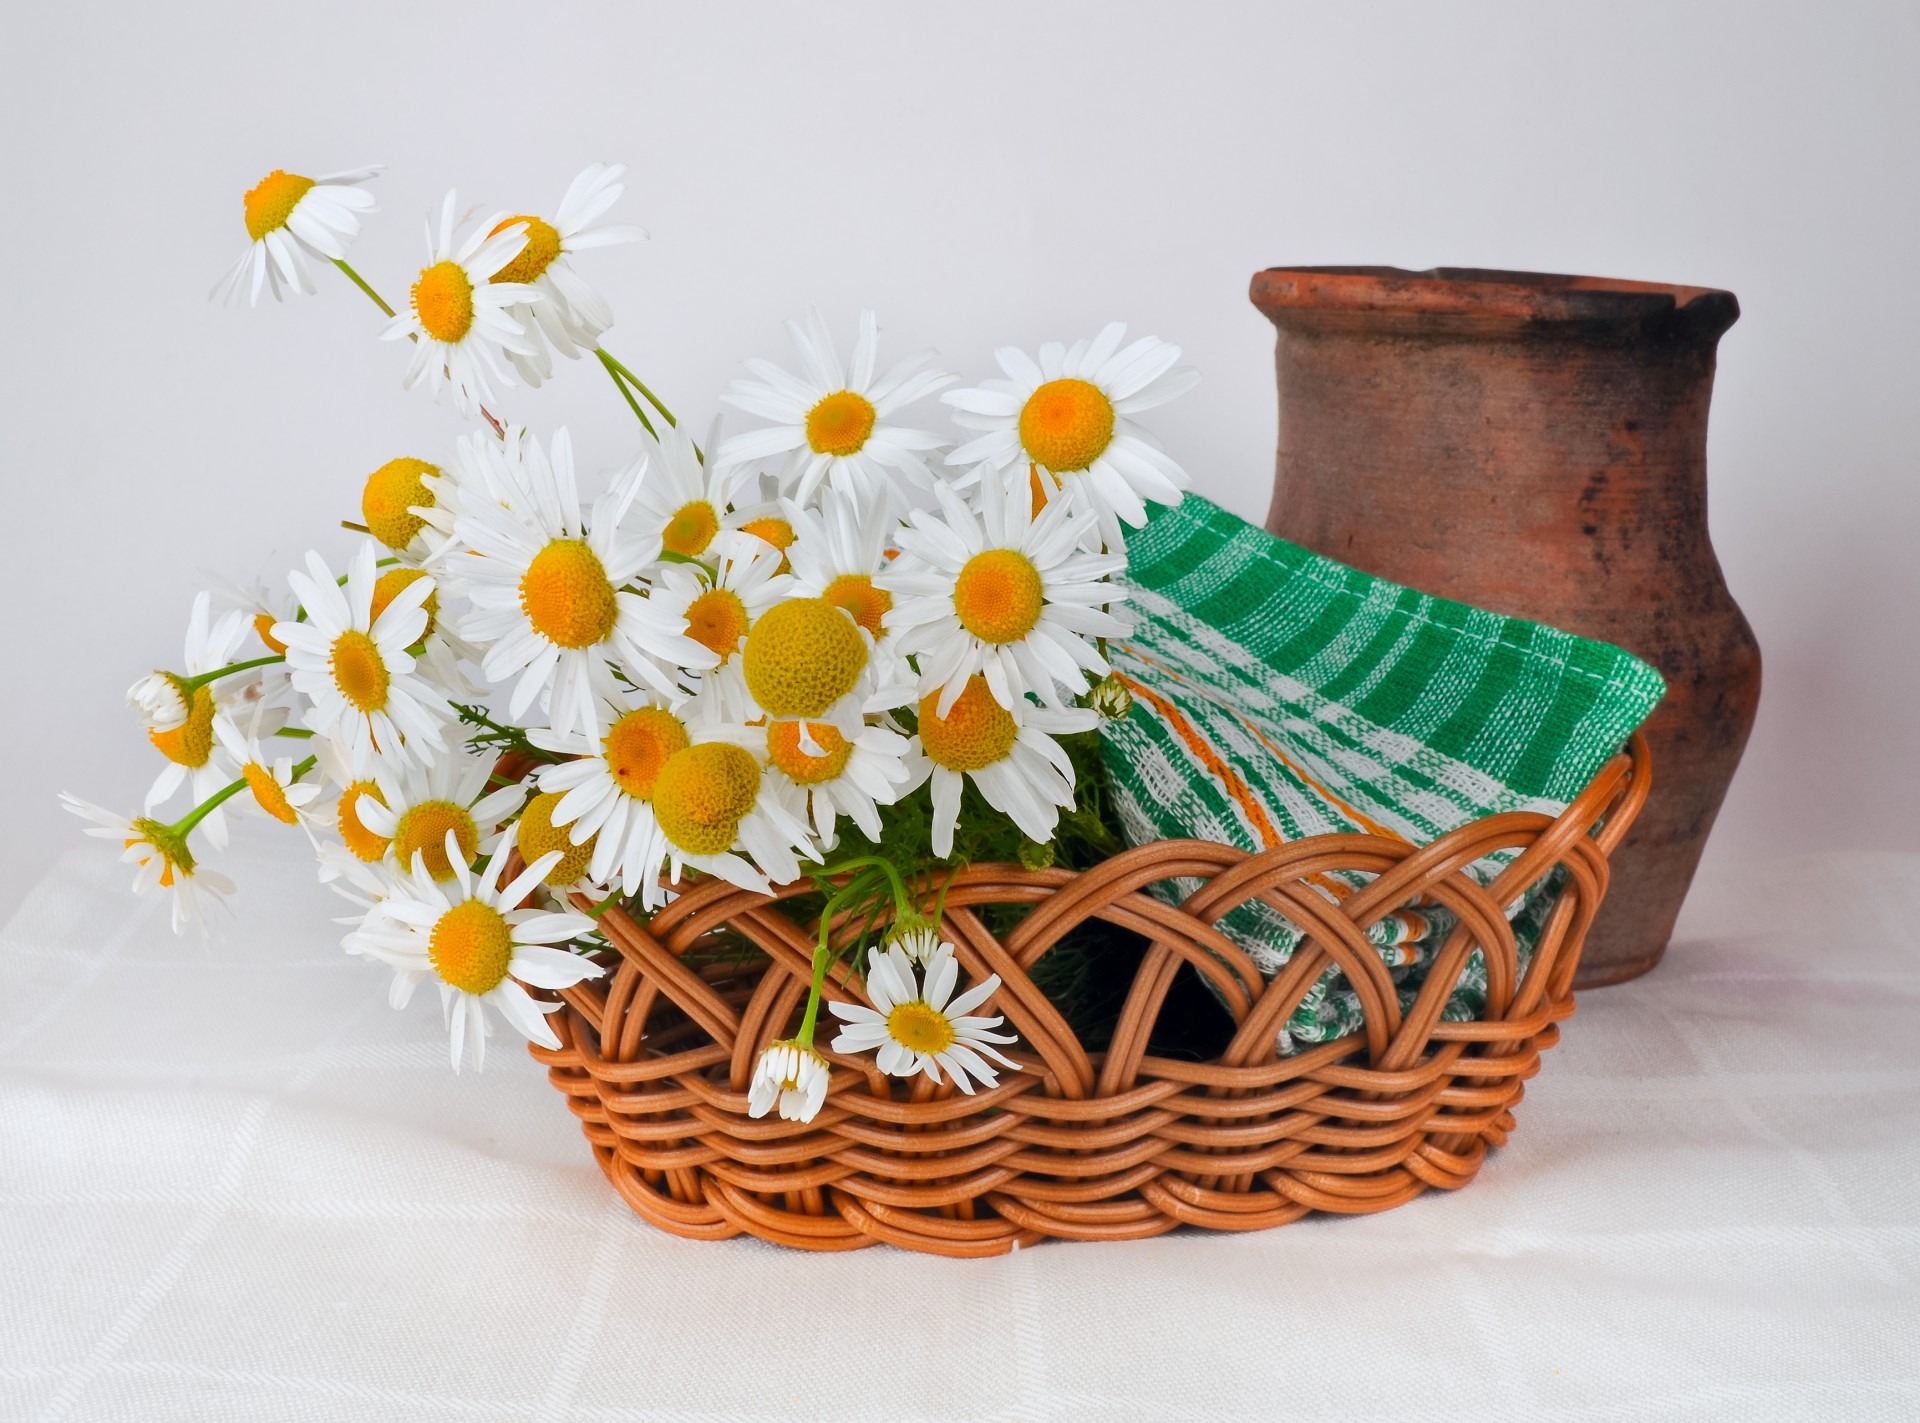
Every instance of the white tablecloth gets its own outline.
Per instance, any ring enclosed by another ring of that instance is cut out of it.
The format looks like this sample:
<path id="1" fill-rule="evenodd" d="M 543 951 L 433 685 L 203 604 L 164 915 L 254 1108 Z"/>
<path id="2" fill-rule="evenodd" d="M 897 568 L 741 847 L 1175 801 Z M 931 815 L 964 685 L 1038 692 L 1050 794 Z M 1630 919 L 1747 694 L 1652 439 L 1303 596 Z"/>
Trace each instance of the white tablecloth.
<path id="1" fill-rule="evenodd" d="M 451 1075 L 432 994 L 401 1014 L 386 1008 L 384 974 L 337 951 L 336 901 L 312 884 L 292 836 L 230 857 L 244 890 L 224 944 L 173 938 L 158 903 L 128 897 L 122 868 L 93 844 L 62 859 L 0 936 L 0 1419 L 688 1420 L 1287 1419 L 1920 1418 L 1920 857 L 1840 856 L 1713 869 L 1697 888 L 1668 961 L 1650 979 L 1588 995 L 1519 1111 L 1519 1132 L 1470 1187 L 1367 1219 L 1314 1219 L 1253 1237 L 1183 1233 L 1133 1245 L 1053 1244 L 990 1262 L 939 1262 L 883 1248 L 822 1259 L 746 1241 L 700 1245 L 653 1232 L 619 1205 L 543 1073 L 501 1038 L 483 1077 Z"/>

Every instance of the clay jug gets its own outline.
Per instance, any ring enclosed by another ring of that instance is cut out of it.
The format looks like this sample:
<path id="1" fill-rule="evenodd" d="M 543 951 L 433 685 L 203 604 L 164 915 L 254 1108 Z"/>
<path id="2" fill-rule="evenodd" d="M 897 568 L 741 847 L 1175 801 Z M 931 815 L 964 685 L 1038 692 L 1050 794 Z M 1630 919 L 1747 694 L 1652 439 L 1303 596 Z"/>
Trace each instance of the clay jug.
<path id="1" fill-rule="evenodd" d="M 1760 650 L 1722 575 L 1708 532 L 1705 445 L 1718 338 L 1739 316 L 1729 291 L 1582 277 L 1453 268 L 1318 267 L 1264 270 L 1253 278 L 1251 300 L 1276 324 L 1280 436 L 1269 530 L 1316 551 L 1419 589 L 1619 644 L 1658 667 L 1670 689 L 1646 727 L 1654 773 L 1650 801 L 1613 860 L 1612 884 L 1588 939 L 1577 982 L 1586 987 L 1636 977 L 1658 962 L 1753 723 L 1760 689 Z"/>

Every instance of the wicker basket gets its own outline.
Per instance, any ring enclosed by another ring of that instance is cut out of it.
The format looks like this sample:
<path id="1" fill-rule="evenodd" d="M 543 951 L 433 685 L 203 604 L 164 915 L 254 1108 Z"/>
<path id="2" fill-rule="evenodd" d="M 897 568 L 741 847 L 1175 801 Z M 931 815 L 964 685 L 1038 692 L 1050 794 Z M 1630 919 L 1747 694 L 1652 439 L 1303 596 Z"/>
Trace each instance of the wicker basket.
<path id="1" fill-rule="evenodd" d="M 552 1020 L 563 1047 L 532 1049 L 577 1116 L 603 1170 L 636 1212 L 675 1235 L 714 1240 L 744 1233 L 798 1248 L 838 1251 L 882 1242 L 947 1256 L 993 1255 L 1049 1238 L 1134 1239 L 1189 1225 L 1239 1231 L 1284 1224 L 1310 1212 L 1372 1213 L 1468 1180 L 1514 1127 L 1513 1109 L 1573 1005 L 1571 986 L 1584 936 L 1608 884 L 1608 859 L 1647 796 L 1650 766 L 1638 735 L 1561 815 L 1502 813 L 1465 826 L 1422 848 L 1359 833 L 1313 837 L 1254 855 L 1210 842 L 1172 841 L 1135 848 L 1085 873 L 980 864 L 957 872 L 947 890 L 944 927 L 968 976 L 1003 978 L 992 1004 L 1022 1039 L 1012 1054 L 1026 1069 L 969 1098 L 921 1077 L 897 1083 L 864 1059 L 836 1058 L 829 1097 L 811 1124 L 747 1116 L 746 1084 L 759 1051 L 792 1031 L 805 998 L 816 936 L 778 906 L 812 887 L 796 884 L 768 898 L 711 880 L 685 893 L 643 927 L 615 909 L 601 920 L 620 957 L 607 978 L 568 991 Z M 1089 1054 L 1028 972 L 1071 928 L 1097 915 L 1150 941 L 1106 1052 Z M 1237 1027 L 1220 1059 L 1203 1064 L 1147 1054 L 1149 1036 L 1183 962 L 1208 978 Z M 1425 903 L 1449 907 L 1459 918 L 1407 1013 L 1364 929 L 1389 911 Z M 1365 1031 L 1280 1058 L 1276 1032 L 1330 963 L 1338 963 L 1366 1009 Z M 1307 933 L 1283 971 L 1267 981 L 1214 922 L 1259 895 Z M 1558 865 L 1565 882 L 1524 975 L 1503 907 Z M 722 925 L 766 952 L 753 966 L 694 969 L 681 957 Z M 1442 1021 L 1441 1012 L 1476 946 L 1487 961 L 1487 1009 L 1479 1022 Z M 1375 876 L 1365 889 L 1336 905 L 1308 883 L 1336 869 Z M 1015 930 L 997 940 L 974 910 L 985 905 L 1032 905 Z M 1462 868 L 1503 848 L 1519 852 L 1496 882 L 1483 890 Z M 1202 882 L 1178 907 L 1147 894 L 1147 885 L 1179 875 Z M 843 965 L 827 994 L 846 999 Z"/>

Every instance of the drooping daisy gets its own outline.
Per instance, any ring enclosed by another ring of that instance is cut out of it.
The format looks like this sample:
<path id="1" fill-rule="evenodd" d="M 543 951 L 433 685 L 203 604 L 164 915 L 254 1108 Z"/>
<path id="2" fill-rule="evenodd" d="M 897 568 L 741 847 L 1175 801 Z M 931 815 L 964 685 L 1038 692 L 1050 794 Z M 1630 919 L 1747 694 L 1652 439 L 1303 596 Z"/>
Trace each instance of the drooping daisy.
<path id="1" fill-rule="evenodd" d="M 1109 671 L 1092 638 L 1125 635 L 1131 627 L 1107 609 L 1126 595 L 1111 579 L 1127 567 L 1123 555 L 1086 553 L 1081 549 L 1089 520 L 1072 499 L 1052 499 L 1035 516 L 1027 491 L 990 468 L 982 471 L 978 515 L 946 485 L 937 490 L 941 514 L 915 509 L 897 539 L 905 557 L 878 580 L 901 599 L 893 612 L 904 653 L 918 654 L 920 695 L 938 694 L 937 709 L 946 714 L 975 674 L 981 674 L 1002 707 L 1016 707 L 1029 691 L 1057 707 Z"/>
<path id="2" fill-rule="evenodd" d="M 534 339 L 532 353 L 509 352 L 515 366 L 529 386 L 537 386 L 552 373 L 552 359 L 547 347 L 571 360 L 592 349 L 614 320 L 608 303 L 574 271 L 567 257 L 587 249 L 646 239 L 644 229 L 624 224 L 593 225 L 623 194 L 624 165 L 593 164 L 572 181 L 552 221 L 526 214 L 505 217 L 494 224 L 494 235 L 515 224 L 525 225 L 527 246 L 491 280 L 532 285 L 543 299 L 511 308 L 513 315 Z"/>
<path id="3" fill-rule="evenodd" d="M 767 609 L 752 624 L 741 657 L 741 673 L 752 707 L 774 718 L 797 723 L 801 746 L 811 755 L 822 754 L 807 728 L 825 722 L 848 741 L 860 735 L 867 715 L 905 705 L 913 699 L 910 684 L 881 679 L 898 669 L 880 667 L 873 655 L 871 637 L 846 610 L 820 598 L 788 598 Z"/>
<path id="4" fill-rule="evenodd" d="M 527 792 L 517 781 L 490 788 L 497 759 L 454 746 L 424 767 L 406 758 L 376 757 L 372 776 L 379 794 L 356 803 L 356 819 L 367 833 L 386 843 L 385 853 L 404 873 L 420 854 L 432 879 L 447 880 L 454 872 L 444 848 L 451 834 L 464 864 L 493 847 L 500 823 L 522 806 Z"/>
<path id="5" fill-rule="evenodd" d="M 872 1006 L 829 1001 L 829 1010 L 845 1024 L 831 1046 L 836 1053 L 855 1053 L 878 1047 L 877 1064 L 884 1073 L 905 1079 L 923 1071 L 937 1084 L 943 1069 L 962 1092 L 971 1096 L 975 1080 L 990 1088 L 998 1085 L 998 1072 L 986 1059 L 1016 1071 L 1020 1067 L 993 1046 L 1017 1041 L 1014 1035 L 992 1032 L 1004 1021 L 1002 1017 L 969 1016 L 1001 985 L 997 975 L 988 977 L 959 997 L 952 998 L 960 970 L 951 945 L 941 944 L 926 964 L 923 987 L 907 954 L 897 942 L 871 956 L 865 989 Z"/>
<path id="6" fill-rule="evenodd" d="M 456 1072 L 461 1068 L 466 1040 L 472 1039 L 475 1070 L 483 1068 L 487 1023 L 481 1005 L 490 1002 L 510 1025 L 531 1041 L 554 1049 L 560 1045 L 544 1017 L 561 1005 L 534 1000 L 523 987 L 561 990 L 605 972 L 589 959 L 552 946 L 591 933 L 594 921 L 577 913 L 517 908 L 558 858 L 556 854 L 542 856 L 502 889 L 500 882 L 512 845 L 509 837 L 476 875 L 459 859 L 457 845 L 445 850 L 456 871 L 446 883 L 435 881 L 418 855 L 410 875 L 392 877 L 391 890 L 344 941 L 348 950 L 384 962 L 396 972 L 390 1001 L 403 1008 L 420 979 L 433 975 L 449 1018 L 451 1059 Z"/>
<path id="7" fill-rule="evenodd" d="M 541 879 L 544 884 L 559 890 L 596 883 L 589 878 L 591 862 L 597 847 L 597 836 L 589 835 L 583 843 L 573 843 L 569 826 L 556 824 L 553 815 L 563 797 L 561 792 L 541 791 L 528 800 L 517 823 L 516 836 L 522 855 L 532 863 L 553 852 L 560 857 Z"/>
<path id="8" fill-rule="evenodd" d="M 698 741 L 666 758 L 655 780 L 652 807 L 666 845 L 671 880 L 678 884 L 684 867 L 697 869 L 749 890 L 767 894 L 771 883 L 787 883 L 798 877 L 800 858 L 819 859 L 807 828 L 753 752 L 729 740 Z"/>
<path id="9" fill-rule="evenodd" d="M 381 333 L 382 339 L 414 338 L 415 349 L 402 384 L 410 389 L 425 377 L 436 396 L 444 384 L 452 389 L 457 408 L 466 415 L 495 400 L 494 382 L 511 387 L 516 381 L 500 360 L 500 355 L 528 355 L 535 350 L 533 340 L 510 312 L 514 306 L 542 300 L 539 290 L 528 284 L 493 280 L 528 245 L 525 226 L 510 223 L 503 232 L 480 226 L 456 249 L 454 243 L 456 194 L 450 190 L 442 204 L 437 233 L 430 218 L 428 225 L 428 261 L 410 290 L 410 309 L 395 317 Z"/>
<path id="10" fill-rule="evenodd" d="M 271 634 L 285 645 L 294 687 L 311 701 L 308 725 L 314 732 L 340 740 L 351 755 L 367 750 L 429 762 L 446 747 L 441 726 L 454 715 L 446 699 L 415 672 L 415 658 L 408 650 L 423 636 L 428 618 L 423 604 L 435 590 L 431 577 L 420 578 L 399 592 L 377 619 L 371 614 L 377 577 L 374 544 L 364 540 L 349 562 L 344 590 L 317 551 L 307 553 L 307 572 L 291 571 L 288 581 L 308 620 L 276 622 Z"/>
<path id="11" fill-rule="evenodd" d="M 964 469 L 984 460 L 1000 468 L 1014 467 L 1029 475 L 1031 497 L 1038 503 L 1064 485 L 1082 494 L 1096 512 L 1106 547 L 1123 551 L 1122 524 L 1138 529 L 1146 520 L 1145 503 L 1177 504 L 1189 481 L 1185 472 L 1131 416 L 1183 395 L 1199 381 L 1197 370 L 1178 366 L 1180 348 L 1148 336 L 1121 348 L 1126 325 L 1112 322 L 1090 341 L 1043 344 L 1037 362 L 1017 348 L 1000 348 L 994 355 L 1006 378 L 943 394 L 942 400 L 956 410 L 955 423 L 983 433 L 948 454 L 947 463 Z"/>
<path id="12" fill-rule="evenodd" d="M 244 195 L 244 217 L 251 244 L 212 292 L 212 298 L 235 303 L 243 297 L 255 305 L 264 286 L 279 301 L 284 287 L 310 294 L 316 289 L 304 264 L 308 260 L 327 262 L 342 260 L 359 230 L 360 216 L 377 211 L 371 194 L 356 186 L 376 176 L 383 168 L 378 165 L 309 178 L 275 169 Z"/>
<path id="13" fill-rule="evenodd" d="M 761 540 L 723 530 L 710 544 L 702 567 L 667 563 L 656 572 L 647 605 L 659 625 L 694 641 L 707 654 L 701 662 L 685 661 L 682 666 L 699 670 L 699 689 L 716 717 L 731 721 L 749 721 L 758 714 L 748 693 L 740 655 L 751 627 L 770 608 L 780 604 L 790 587 L 791 577 L 777 573 L 783 555 Z"/>
<path id="14" fill-rule="evenodd" d="M 221 753 L 213 726 L 221 704 L 245 688 L 237 679 L 188 687 L 189 679 L 232 665 L 248 627 L 243 614 L 236 610 L 211 620 L 211 595 L 203 591 L 194 599 L 183 651 L 183 673 L 156 670 L 129 687 L 128 700 L 143 717 L 149 740 L 168 761 L 148 791 L 144 805 L 149 811 L 169 800 L 184 783 L 197 804 L 234 779 L 237 774 Z M 221 849 L 228 842 L 224 814 L 217 807 L 203 823 L 209 842 Z"/>
<path id="15" fill-rule="evenodd" d="M 456 540 L 436 566 L 458 568 L 474 607 L 458 631 L 485 650 L 481 670 L 493 682 L 515 677 L 508 713 L 517 719 L 545 693 L 553 726 L 593 737 L 598 734 L 597 706 L 618 689 L 609 662 L 616 659 L 630 677 L 664 696 L 682 692 L 680 669 L 711 666 L 716 658 L 644 595 L 624 589 L 658 554 L 657 543 L 623 526 L 643 474 L 638 465 L 619 474 L 584 519 L 580 507 L 569 434 L 563 428 L 553 436 L 551 460 L 533 438 L 517 445 L 522 454 L 516 473 L 528 496 L 524 507 L 514 511 L 497 502 L 477 501 L 455 520 Z"/>
<path id="16" fill-rule="evenodd" d="M 684 428 L 665 427 L 657 438 L 641 435 L 646 467 L 636 497 L 635 519 L 638 526 L 657 539 L 660 551 L 681 559 L 713 560 L 715 541 L 730 527 L 734 501 L 752 471 L 737 467 L 723 469 L 717 460 L 703 464 Z"/>
<path id="17" fill-rule="evenodd" d="M 440 477 L 440 468 L 424 460 L 403 456 L 387 461 L 369 475 L 362 488 L 362 519 L 371 535 L 395 554 L 425 554 L 430 548 L 419 542 L 421 534 L 432 527 L 418 510 L 434 507 L 436 497 L 426 481 Z"/>
<path id="18" fill-rule="evenodd" d="M 764 729 L 765 757 L 771 774 L 791 784 L 795 802 L 806 808 L 822 844 L 830 848 L 837 840 L 836 821 L 838 814 L 852 819 L 869 840 L 879 841 L 882 829 L 877 807 L 896 803 L 917 781 L 910 761 L 911 741 L 881 726 L 864 726 L 850 739 L 832 724 L 769 720 Z"/>
<path id="19" fill-rule="evenodd" d="M 303 810 L 321 796 L 322 788 L 317 779 L 296 781 L 294 774 L 295 758 L 290 754 L 270 755 L 256 733 L 244 732 L 225 714 L 215 717 L 214 732 L 231 763 L 238 768 L 237 775 L 244 778 L 259 810 L 271 818 L 290 825 L 300 823 Z"/>
<path id="20" fill-rule="evenodd" d="M 982 675 L 975 674 L 943 717 L 931 695 L 919 703 L 918 740 L 930 764 L 934 815 L 932 850 L 940 858 L 951 854 L 965 776 L 971 776 L 990 805 L 1008 815 L 1031 840 L 1050 841 L 1061 810 L 1073 807 L 1075 779 L 1071 761 L 1053 736 L 1094 729 L 1100 719 L 1094 711 L 1077 708 L 1047 708 L 1023 702 L 1012 710 L 999 704 Z"/>
<path id="21" fill-rule="evenodd" d="M 894 423 L 893 417 L 905 407 L 948 386 L 956 377 L 929 367 L 931 352 L 913 356 L 876 378 L 877 324 L 873 311 L 862 311 L 851 367 L 844 367 L 817 310 L 812 310 L 804 327 L 789 321 L 788 330 L 802 361 L 803 373 L 798 377 L 763 359 L 747 362 L 758 381 L 734 381 L 724 399 L 734 407 L 777 423 L 727 439 L 716 455 L 718 465 L 730 469 L 785 454 L 794 497 L 804 505 L 830 475 L 838 487 L 861 498 L 892 497 L 889 472 L 902 473 L 925 488 L 935 481 L 921 453 L 939 448 L 946 442 L 935 433 Z"/>
<path id="22" fill-rule="evenodd" d="M 775 1041 L 759 1056 L 749 1087 L 749 1116 L 760 1119 L 776 1107 L 781 1119 L 798 1122 L 812 1121 L 824 1101 L 830 1081 L 830 1065 L 819 1053 L 794 1039 Z"/>
<path id="23" fill-rule="evenodd" d="M 122 861 L 137 866 L 133 889 L 142 895 L 156 887 L 172 890 L 171 921 L 175 934 L 183 933 L 189 923 L 199 926 L 204 934 L 207 903 L 233 893 L 235 886 L 226 876 L 198 864 L 183 834 L 153 818 L 122 816 L 64 792 L 60 796 L 67 809 L 91 823 L 85 834 L 123 843 Z"/>
<path id="24" fill-rule="evenodd" d="M 795 536 L 788 554 L 794 577 L 791 596 L 822 599 L 844 610 L 874 639 L 874 656 L 884 669 L 892 669 L 897 661 L 898 629 L 891 615 L 894 596 L 875 579 L 889 568 L 888 545 L 899 527 L 898 520 L 876 501 L 861 502 L 831 490 L 823 491 L 816 507 L 797 511 L 793 524 Z"/>

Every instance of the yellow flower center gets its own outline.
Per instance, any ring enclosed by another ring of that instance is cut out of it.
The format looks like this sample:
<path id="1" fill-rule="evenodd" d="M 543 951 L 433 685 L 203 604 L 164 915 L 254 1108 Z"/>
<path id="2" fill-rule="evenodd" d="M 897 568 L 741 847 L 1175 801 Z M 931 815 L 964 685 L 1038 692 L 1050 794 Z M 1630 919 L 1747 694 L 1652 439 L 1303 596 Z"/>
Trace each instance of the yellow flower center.
<path id="1" fill-rule="evenodd" d="M 286 645 L 272 635 L 272 628 L 279 619 L 270 612 L 263 611 L 255 614 L 253 618 L 253 627 L 261 641 L 272 653 L 283 655 L 288 651 Z"/>
<path id="2" fill-rule="evenodd" d="M 728 589 L 716 587 L 697 595 L 689 605 L 686 615 L 688 636 L 714 652 L 724 664 L 733 654 L 748 631 L 748 615 L 744 604 L 737 594 Z"/>
<path id="3" fill-rule="evenodd" d="M 848 389 L 826 395 L 809 412 L 806 418 L 806 433 L 810 447 L 816 453 L 843 457 L 860 451 L 872 433 L 876 420 L 875 407 L 863 396 Z"/>
<path id="4" fill-rule="evenodd" d="M 613 629 L 618 609 L 616 594 L 596 553 L 583 540 L 558 538 L 535 554 L 520 582 L 520 603 L 534 629 L 559 647 L 574 649 L 589 647 L 605 640 Z"/>
<path id="5" fill-rule="evenodd" d="M 1115 409 L 1104 393 L 1087 381 L 1067 377 L 1042 384 L 1028 399 L 1019 418 L 1020 439 L 1027 453 L 1038 466 L 1053 472 L 1085 471 L 1104 452 L 1113 437 Z"/>
<path id="6" fill-rule="evenodd" d="M 249 762 L 242 767 L 242 773 L 255 800 L 266 813 L 275 819 L 288 824 L 296 824 L 299 817 L 287 798 L 284 790 L 268 768 L 256 762 Z"/>
<path id="7" fill-rule="evenodd" d="M 382 574 L 376 581 L 371 601 L 371 618 L 375 623 L 403 590 L 427 574 L 421 568 L 395 567 Z M 437 590 L 428 594 L 422 606 L 428 617 L 422 636 L 432 633 L 437 623 Z"/>
<path id="8" fill-rule="evenodd" d="M 484 995 L 500 985 L 508 976 L 513 950 L 510 927 L 501 912 L 477 900 L 468 900 L 449 909 L 435 924 L 429 939 L 429 960 L 440 978 L 454 988 L 472 995 Z"/>
<path id="9" fill-rule="evenodd" d="M 285 226 L 293 210 L 300 200 L 315 185 L 314 180 L 275 169 L 244 195 L 245 224 L 251 239 L 257 242 L 270 232 Z"/>
<path id="10" fill-rule="evenodd" d="M 919 733 L 926 755 L 938 765 L 957 772 L 976 771 L 1004 759 L 1013 749 L 1019 730 L 1011 713 L 996 701 L 983 676 L 975 673 L 944 719 L 936 715 L 938 692 L 922 699 L 919 708 Z"/>
<path id="11" fill-rule="evenodd" d="M 887 1031 L 895 1041 L 911 1050 L 932 1055 L 943 1052 L 954 1043 L 956 1035 L 949 1018 L 920 999 L 899 1004 L 892 1009 L 887 1018 Z"/>
<path id="12" fill-rule="evenodd" d="M 687 748 L 691 742 L 683 722 L 663 708 L 645 707 L 625 713 L 610 729 L 604 742 L 604 755 L 615 783 L 629 796 L 644 801 L 653 799 L 661 770 L 670 757 Z"/>
<path id="13" fill-rule="evenodd" d="M 552 851 L 561 851 L 562 858 L 544 878 L 546 884 L 561 887 L 573 885 L 586 874 L 598 836 L 590 836 L 584 844 L 574 845 L 570 838 L 571 826 L 554 826 L 551 815 L 564 794 L 559 792 L 541 792 L 528 803 L 520 817 L 517 844 L 521 856 L 531 864 Z"/>
<path id="14" fill-rule="evenodd" d="M 561 253 L 561 238 L 556 229 L 540 218 L 528 215 L 509 217 L 496 225 L 489 235 L 494 235 L 517 223 L 526 224 L 526 245 L 516 257 L 491 278 L 491 282 L 530 283 L 543 273 Z"/>
<path id="15" fill-rule="evenodd" d="M 1012 549 L 990 549 L 972 557 L 959 572 L 953 594 L 955 609 L 962 626 L 981 641 L 996 645 L 1021 641 L 1038 623 L 1044 599 L 1043 583 L 1036 567 L 1026 556 Z"/>
<path id="16" fill-rule="evenodd" d="M 743 670 L 749 691 L 768 714 L 783 719 L 819 717 L 855 687 L 868 659 L 868 648 L 852 618 L 824 598 L 795 598 L 775 605 L 762 614 L 749 633 L 743 657 Z"/>
<path id="17" fill-rule="evenodd" d="M 801 722 L 771 722 L 768 727 L 767 744 L 770 761 L 798 784 L 813 785 L 834 781 L 843 773 L 852 753 L 852 746 L 835 727 L 822 723 L 808 723 L 808 729 L 814 743 L 822 749 L 820 754 L 809 753 L 800 744 Z"/>
<path id="18" fill-rule="evenodd" d="M 424 483 L 424 476 L 440 474 L 438 467 L 416 458 L 402 457 L 387 462 L 368 476 L 363 489 L 362 502 L 363 520 L 372 534 L 391 550 L 404 551 L 424 525 L 424 520 L 410 511 L 415 507 L 433 507 L 435 499 Z"/>
<path id="19" fill-rule="evenodd" d="M 336 637 L 330 651 L 330 667 L 336 686 L 343 697 L 361 713 L 371 713 L 383 709 L 386 704 L 389 687 L 389 673 L 375 643 L 366 633 L 350 629 Z"/>
<path id="20" fill-rule="evenodd" d="M 823 599 L 847 612 L 862 627 L 876 638 L 882 635 L 885 616 L 891 611 L 893 600 L 891 593 L 874 585 L 871 576 L 864 574 L 843 574 L 834 578 L 823 591 Z"/>
<path id="21" fill-rule="evenodd" d="M 387 804 L 376 783 L 370 780 L 360 780 L 352 783 L 343 790 L 337 807 L 337 824 L 339 832 L 348 848 L 358 859 L 369 863 L 378 862 L 384 857 L 390 841 L 369 829 L 359 817 L 358 802 L 364 796 L 381 805 Z"/>
<path id="22" fill-rule="evenodd" d="M 396 826 L 393 847 L 403 867 L 411 871 L 415 852 L 421 853 L 430 876 L 437 881 L 452 878 L 453 867 L 448 858 L 445 844 L 447 833 L 452 830 L 462 859 L 470 862 L 478 845 L 478 827 L 468 811 L 456 803 L 444 800 L 421 801 L 403 813 Z"/>
<path id="23" fill-rule="evenodd" d="M 761 778 L 759 765 L 748 751 L 732 744 L 715 742 L 691 746 L 672 755 L 661 769 L 655 787 L 654 808 L 661 827 L 671 843 L 685 853 L 705 855 L 724 854 L 734 843 L 740 821 L 755 806 Z"/>
<path id="24" fill-rule="evenodd" d="M 720 528 L 720 519 L 712 504 L 704 500 L 696 500 L 685 505 L 675 512 L 662 532 L 662 546 L 665 551 L 690 558 L 698 556 L 706 550 Z"/>
<path id="25" fill-rule="evenodd" d="M 472 283 L 461 266 L 449 260 L 438 262 L 422 270 L 411 291 L 411 305 L 423 329 L 430 338 L 448 344 L 456 344 L 466 336 L 474 320 L 474 291 Z"/>
<path id="26" fill-rule="evenodd" d="M 214 741 L 213 726 L 215 710 L 214 698 L 210 687 L 203 686 L 194 690 L 190 699 L 187 719 L 178 726 L 166 731 L 148 731 L 150 741 L 167 759 L 185 767 L 197 769 L 208 762 Z"/>
<path id="27" fill-rule="evenodd" d="M 784 574 L 791 571 L 791 565 L 785 554 L 795 540 L 795 533 L 790 523 L 785 519 L 773 516 L 761 516 L 747 521 L 741 525 L 742 531 L 759 538 L 782 553 L 782 557 L 777 573 Z"/>

